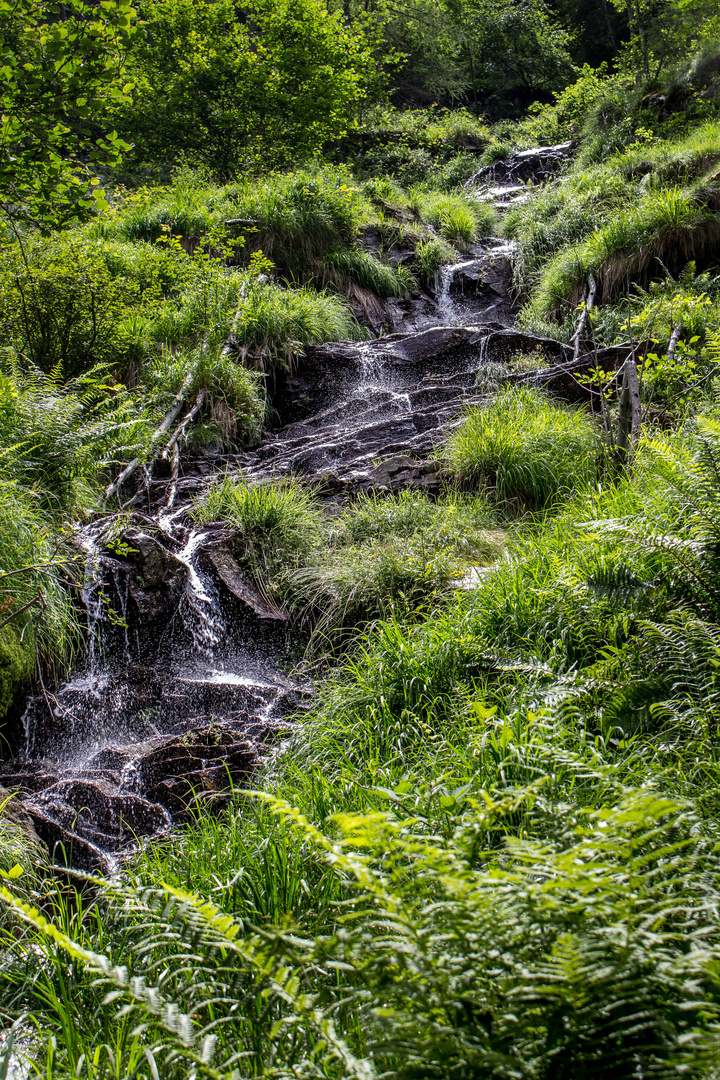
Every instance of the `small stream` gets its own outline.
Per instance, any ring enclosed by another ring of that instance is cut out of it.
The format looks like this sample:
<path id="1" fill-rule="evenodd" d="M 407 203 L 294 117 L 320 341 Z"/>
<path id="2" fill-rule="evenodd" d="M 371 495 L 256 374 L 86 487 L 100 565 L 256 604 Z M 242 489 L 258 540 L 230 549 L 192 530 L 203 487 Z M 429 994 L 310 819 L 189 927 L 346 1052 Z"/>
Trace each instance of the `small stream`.
<path id="1" fill-rule="evenodd" d="M 499 241 L 490 241 L 472 256 L 445 270 L 424 328 L 363 343 L 336 343 L 310 349 L 275 395 L 279 425 L 254 451 L 191 463 L 177 485 L 178 499 L 172 511 L 165 508 L 167 480 L 157 480 L 139 502 L 118 547 L 105 543 L 105 520 L 82 530 L 76 540 L 85 555 L 85 583 L 81 594 L 87 612 L 88 644 L 84 663 L 67 683 L 43 689 L 29 700 L 19 728 L 15 756 L 0 768 L 0 785 L 21 791 L 20 801 L 58 863 L 109 869 L 146 838 L 161 836 L 200 807 L 223 806 L 230 786 L 243 786 L 310 697 L 310 687 L 286 675 L 292 632 L 286 617 L 246 580 L 234 555 L 232 533 L 220 526 L 194 527 L 187 512 L 191 501 L 219 476 L 241 470 L 249 480 L 301 475 L 332 499 L 371 489 L 393 491 L 409 485 L 434 491 L 440 483 L 432 452 L 456 423 L 465 405 L 481 400 L 474 386 L 490 337 L 501 338 L 511 323 L 509 249 Z"/>

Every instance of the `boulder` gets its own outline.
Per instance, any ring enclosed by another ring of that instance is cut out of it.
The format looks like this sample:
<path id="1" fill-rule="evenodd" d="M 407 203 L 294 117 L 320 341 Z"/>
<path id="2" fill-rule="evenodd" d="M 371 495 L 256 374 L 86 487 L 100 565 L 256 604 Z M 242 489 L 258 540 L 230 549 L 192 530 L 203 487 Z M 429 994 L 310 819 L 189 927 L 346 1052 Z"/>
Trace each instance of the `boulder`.
<path id="1" fill-rule="evenodd" d="M 552 146 L 541 146 L 514 153 L 480 169 L 465 184 L 465 188 L 472 189 L 484 185 L 495 185 L 500 182 L 513 183 L 532 181 L 538 183 L 553 178 L 565 162 L 572 156 L 577 145 L 576 141 L 572 140 Z"/>
<path id="2" fill-rule="evenodd" d="M 131 528 L 125 531 L 121 539 L 126 548 L 124 557 L 131 567 L 129 578 L 129 593 L 134 603 L 138 615 L 144 621 L 148 620 L 152 622 L 175 613 L 185 588 L 188 574 L 188 567 L 162 544 L 158 538 L 150 533 Z"/>
<path id="3" fill-rule="evenodd" d="M 263 620 L 287 622 L 289 615 L 285 609 L 275 604 L 260 592 L 258 588 L 250 581 L 232 552 L 233 538 L 216 541 L 206 546 L 205 551 L 218 576 L 228 590 L 250 613 Z"/>

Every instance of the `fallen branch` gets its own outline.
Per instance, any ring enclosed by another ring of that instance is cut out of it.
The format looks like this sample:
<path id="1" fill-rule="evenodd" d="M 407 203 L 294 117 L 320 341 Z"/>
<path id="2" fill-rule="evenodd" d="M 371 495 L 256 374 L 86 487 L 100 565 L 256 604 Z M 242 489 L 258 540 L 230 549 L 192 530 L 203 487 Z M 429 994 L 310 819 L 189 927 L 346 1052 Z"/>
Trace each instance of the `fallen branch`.
<path id="1" fill-rule="evenodd" d="M 185 379 L 170 409 L 159 426 L 154 433 L 150 441 L 151 448 L 170 428 L 177 418 L 184 404 L 189 390 L 195 377 L 201 359 L 199 355 L 198 358 Z M 143 461 L 140 457 L 135 457 L 119 475 L 114 482 L 109 485 L 105 493 L 106 500 L 117 494 L 124 484 L 134 473 Z"/>
<path id="2" fill-rule="evenodd" d="M 671 363 L 674 361 L 675 355 L 680 338 L 685 331 L 685 327 L 683 323 L 681 323 L 674 327 L 671 335 L 668 347 L 667 360 Z"/>
<path id="3" fill-rule="evenodd" d="M 637 367 L 635 356 L 630 355 L 623 366 L 623 377 L 617 422 L 617 431 L 616 448 L 621 457 L 628 459 L 631 446 L 636 447 L 639 440 L 641 424 L 640 394 Z"/>
<path id="4" fill-rule="evenodd" d="M 588 316 L 594 305 L 597 289 L 597 282 L 594 274 L 590 273 L 588 279 L 588 284 L 586 292 L 586 298 L 583 305 L 574 334 L 571 340 L 574 344 L 573 360 L 577 360 L 580 355 L 582 343 Z"/>
<path id="5" fill-rule="evenodd" d="M 44 600 L 41 593 L 39 591 L 32 599 L 14 612 L 0 623 L 0 630 L 18 616 L 28 610 L 32 607 L 39 603 L 44 607 Z"/>
<path id="6" fill-rule="evenodd" d="M 188 425 L 195 419 L 203 405 L 207 394 L 206 388 L 202 388 L 199 392 L 193 406 L 186 415 L 180 425 L 176 428 L 167 444 L 163 450 L 161 456 L 163 460 L 167 460 L 170 452 L 177 444 L 180 438 L 184 437 Z"/>

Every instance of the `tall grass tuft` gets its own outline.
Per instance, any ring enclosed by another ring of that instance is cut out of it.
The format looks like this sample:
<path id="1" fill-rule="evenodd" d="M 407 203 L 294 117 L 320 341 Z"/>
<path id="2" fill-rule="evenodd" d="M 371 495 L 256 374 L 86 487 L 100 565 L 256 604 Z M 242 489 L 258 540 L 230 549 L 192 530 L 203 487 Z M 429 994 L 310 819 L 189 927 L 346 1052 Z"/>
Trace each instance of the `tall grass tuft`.
<path id="1" fill-rule="evenodd" d="M 554 403 L 540 392 L 525 388 L 503 391 L 487 408 L 473 408 L 442 449 L 441 455 L 451 472 L 462 484 L 485 485 L 497 503 L 519 503 L 530 510 L 545 507 L 561 494 L 567 494 L 595 475 L 599 439 L 589 419 L 582 413 Z"/>
<path id="2" fill-rule="evenodd" d="M 195 504 L 193 512 L 196 522 L 221 521 L 234 529 L 238 540 L 238 556 L 248 571 L 276 594 L 280 591 L 285 575 L 304 561 L 321 543 L 324 531 L 324 519 L 311 491 L 294 480 L 283 483 L 260 483 L 248 485 L 241 479 L 227 479 L 211 487 L 205 496 Z"/>
<path id="3" fill-rule="evenodd" d="M 494 210 L 489 206 L 462 194 L 445 194 L 414 189 L 410 193 L 410 205 L 422 219 L 437 229 L 442 238 L 466 247 L 474 240 L 490 234 L 495 222 Z"/>

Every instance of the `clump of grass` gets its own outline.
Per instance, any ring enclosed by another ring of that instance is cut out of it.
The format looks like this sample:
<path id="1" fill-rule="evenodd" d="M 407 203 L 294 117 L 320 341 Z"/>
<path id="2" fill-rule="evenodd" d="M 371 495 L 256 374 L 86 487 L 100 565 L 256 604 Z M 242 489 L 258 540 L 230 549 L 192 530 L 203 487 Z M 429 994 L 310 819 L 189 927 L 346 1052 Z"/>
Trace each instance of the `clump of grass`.
<path id="1" fill-rule="evenodd" d="M 299 565 L 305 563 L 313 551 L 319 547 L 325 534 L 325 524 L 322 512 L 312 492 L 295 480 L 279 483 L 272 482 L 248 484 L 241 479 L 227 479 L 212 486 L 204 497 L 193 505 L 193 518 L 201 524 L 219 520 L 232 528 L 237 536 L 237 556 L 248 572 L 276 595 L 281 593 L 286 575 Z"/>
<path id="2" fill-rule="evenodd" d="M 704 259 L 720 238 L 720 218 L 689 191 L 673 188 L 650 193 L 631 209 L 616 213 L 582 243 L 567 248 L 551 261 L 543 272 L 533 300 L 533 309 L 542 316 L 552 317 L 559 311 L 558 298 L 566 298 L 575 304 L 590 272 L 594 273 L 598 282 L 598 298 L 602 302 L 618 299 L 626 290 L 628 281 L 642 282 L 657 274 L 659 266 L 666 266 L 672 271 L 677 271 L 694 258 Z"/>
<path id="3" fill-rule="evenodd" d="M 404 297 L 414 284 L 412 277 L 404 266 L 392 267 L 382 262 L 370 253 L 358 250 L 345 250 L 331 253 L 323 258 L 321 280 L 323 284 L 331 283 L 343 291 L 348 291 L 348 285 L 353 283 L 381 297 Z"/>
<path id="4" fill-rule="evenodd" d="M 525 388 L 505 390 L 488 408 L 472 408 L 462 424 L 451 436 L 441 451 L 442 458 L 452 473 L 463 484 L 484 485 L 497 503 L 519 503 L 527 508 L 536 509 L 546 506 L 560 494 L 566 494 L 595 475 L 598 437 L 589 419 L 581 412 L 553 403 L 540 392 Z"/>
<path id="5" fill-rule="evenodd" d="M 337 340 L 362 340 L 367 334 L 355 320 L 347 305 L 338 297 L 306 287 L 284 288 L 249 273 L 232 271 L 211 264 L 175 302 L 168 302 L 142 331 L 151 340 L 171 349 L 196 345 L 218 349 L 226 343 L 232 333 L 232 342 L 239 355 L 250 365 L 290 363 L 305 345 Z"/>
<path id="6" fill-rule="evenodd" d="M 360 625 L 396 610 L 411 610 L 447 592 L 454 579 L 461 578 L 469 565 L 484 565 L 495 560 L 505 547 L 505 535 L 496 528 L 488 504 L 482 497 L 449 496 L 435 502 L 418 492 L 361 496 L 336 517 L 326 517 L 319 499 L 295 481 L 250 485 L 228 480 L 212 488 L 194 508 L 196 521 L 220 520 L 238 532 L 239 559 L 273 598 L 284 603 L 326 649 L 347 641 Z"/>
<path id="7" fill-rule="evenodd" d="M 440 603 L 454 581 L 463 577 L 469 566 L 483 566 L 496 560 L 505 548 L 505 535 L 498 529 L 484 497 L 447 495 L 435 502 L 420 492 L 407 491 L 394 495 L 367 494 L 352 502 L 334 523 L 334 540 L 332 548 L 291 576 L 292 601 L 314 628 L 314 640 L 327 649 L 347 639 L 350 632 L 372 620 L 414 610 L 430 602 Z"/>
<path id="8" fill-rule="evenodd" d="M 220 347 L 227 340 L 232 328 L 234 316 L 243 292 L 251 284 L 244 275 L 229 271 L 217 264 L 206 264 L 195 273 L 192 280 L 177 298 L 167 302 L 148 319 L 142 333 L 151 342 L 172 349 L 180 347 L 191 347 L 201 342 L 210 347 Z"/>
<path id="9" fill-rule="evenodd" d="M 491 207 L 461 194 L 446 194 L 434 192 L 425 192 L 415 189 L 410 194 L 410 205 L 422 219 L 437 229 L 444 239 L 466 246 L 476 239 L 491 234 L 495 221 L 495 213 Z"/>
<path id="10" fill-rule="evenodd" d="M 306 280 L 308 273 L 313 273 L 315 264 L 325 256 L 340 249 L 354 247 L 357 228 L 363 217 L 370 216 L 369 204 L 345 170 L 327 168 L 323 170 L 304 171 L 269 177 L 259 183 L 251 181 L 230 185 L 225 191 L 232 217 L 252 221 L 252 225 L 238 227 L 245 239 L 247 252 L 262 250 L 286 274 L 293 279 Z"/>
<path id="11" fill-rule="evenodd" d="M 676 275 L 690 259 L 707 264 L 711 260 L 720 234 L 713 177 L 720 155 L 718 148 L 718 122 L 711 122 L 668 140 L 638 141 L 596 165 L 576 162 L 562 184 L 549 185 L 507 216 L 504 232 L 519 243 L 515 266 L 516 281 L 525 294 L 533 293 L 530 317 L 539 322 L 562 317 L 564 301 L 574 306 L 591 270 L 599 281 L 598 302 L 614 301 L 626 292 L 628 281 L 643 284 L 664 273 L 663 266 Z"/>
<path id="12" fill-rule="evenodd" d="M 344 340 L 363 340 L 368 334 L 356 321 L 346 303 L 327 292 L 318 292 L 309 287 L 283 289 L 276 285 L 251 279 L 240 298 L 232 329 L 234 342 L 242 357 L 290 364 L 305 345 Z"/>
<path id="13" fill-rule="evenodd" d="M 130 241 L 155 241 L 169 234 L 187 239 L 200 239 L 219 227 L 226 216 L 226 201 L 222 189 L 211 184 L 206 174 L 201 171 L 186 168 L 176 171 L 172 184 L 163 187 L 143 188 L 124 198 L 109 216 L 101 219 L 92 229 L 97 233 Z"/>
<path id="14" fill-rule="evenodd" d="M 443 266 L 454 262 L 457 256 L 456 250 L 446 241 L 438 237 L 419 242 L 415 250 L 415 255 L 418 267 L 418 272 L 421 279 L 425 284 L 431 285 L 436 282 L 438 274 Z"/>

